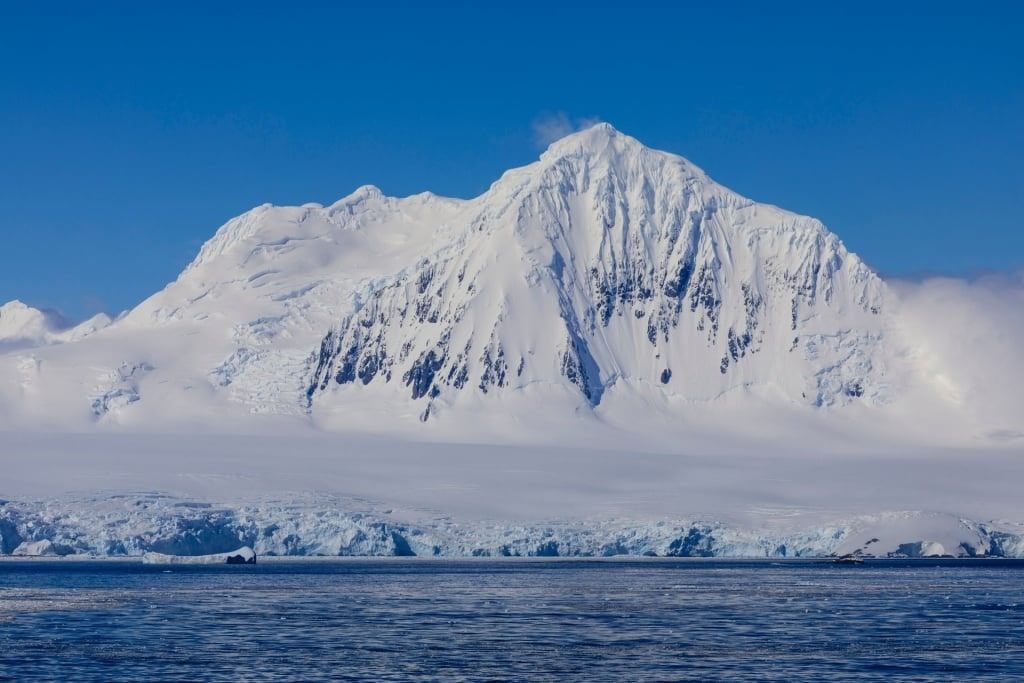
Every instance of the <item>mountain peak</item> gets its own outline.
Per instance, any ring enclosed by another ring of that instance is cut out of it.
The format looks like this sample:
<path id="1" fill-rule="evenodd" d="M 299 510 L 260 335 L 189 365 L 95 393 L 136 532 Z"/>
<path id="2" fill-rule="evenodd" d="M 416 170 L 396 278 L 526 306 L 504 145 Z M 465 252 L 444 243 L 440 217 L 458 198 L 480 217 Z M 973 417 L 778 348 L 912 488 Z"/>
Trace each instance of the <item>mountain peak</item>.
<path id="1" fill-rule="evenodd" d="M 621 132 L 608 123 L 599 123 L 571 134 L 551 144 L 539 159 L 539 169 L 542 173 L 554 167 L 574 173 L 584 168 L 591 169 L 584 175 L 612 175 L 633 184 L 642 185 L 646 182 L 654 184 L 675 181 L 679 184 L 678 190 L 695 184 L 714 188 L 714 192 L 724 197 L 739 198 L 739 196 L 711 180 L 704 171 L 682 156 L 648 147 L 636 138 Z M 538 169 L 536 165 L 527 168 Z"/>
<path id="2" fill-rule="evenodd" d="M 353 201 L 360 201 L 368 199 L 376 200 L 380 200 L 385 196 L 381 190 L 376 186 L 371 184 L 364 184 L 351 193 L 348 197 L 344 198 L 342 201 L 348 200 Z"/>
<path id="3" fill-rule="evenodd" d="M 568 135 L 552 143 L 545 152 L 543 157 L 563 157 L 580 153 L 597 154 L 612 148 L 621 151 L 630 148 L 638 150 L 646 148 L 636 139 L 620 132 L 609 123 L 601 122 Z"/>

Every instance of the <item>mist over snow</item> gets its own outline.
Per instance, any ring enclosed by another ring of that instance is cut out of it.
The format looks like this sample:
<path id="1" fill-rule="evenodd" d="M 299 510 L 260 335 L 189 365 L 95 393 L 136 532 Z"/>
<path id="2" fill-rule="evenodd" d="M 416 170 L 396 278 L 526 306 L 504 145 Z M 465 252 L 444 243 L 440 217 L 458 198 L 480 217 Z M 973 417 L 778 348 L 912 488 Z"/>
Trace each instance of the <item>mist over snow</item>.
<path id="1" fill-rule="evenodd" d="M 81 339 L 108 325 L 112 320 L 104 314 L 98 314 L 80 323 L 73 322 L 57 311 L 34 308 L 16 300 L 0 305 L 0 353 L 37 346 Z"/>
<path id="2" fill-rule="evenodd" d="M 1020 393 L 1024 385 L 1024 365 L 1021 361 L 1021 345 L 1024 340 L 1024 270 L 1014 273 L 990 273 L 971 278 L 930 277 L 921 281 L 890 280 L 889 285 L 898 295 L 900 321 L 905 328 L 914 360 L 921 363 L 926 377 L 934 391 L 990 427 L 992 438 L 1023 439 L 1024 407 Z"/>
<path id="3" fill-rule="evenodd" d="M 366 185 L 330 205 L 258 206 L 220 226 L 178 278 L 114 321 L 102 315 L 72 327 L 15 301 L 0 311 L 0 553 L 211 554 L 248 546 L 273 554 L 608 555 L 615 554 L 785 556 L 861 551 L 879 554 L 1023 555 L 1024 517 L 1017 485 L 1024 456 L 1023 366 L 1016 351 L 1024 328 L 1022 275 L 885 282 L 818 220 L 744 198 L 680 156 L 651 149 L 607 124 L 589 125 L 558 113 L 535 124 L 538 140 L 558 136 L 533 164 L 507 171 L 481 196 L 463 201 L 425 193 L 397 199 Z"/>

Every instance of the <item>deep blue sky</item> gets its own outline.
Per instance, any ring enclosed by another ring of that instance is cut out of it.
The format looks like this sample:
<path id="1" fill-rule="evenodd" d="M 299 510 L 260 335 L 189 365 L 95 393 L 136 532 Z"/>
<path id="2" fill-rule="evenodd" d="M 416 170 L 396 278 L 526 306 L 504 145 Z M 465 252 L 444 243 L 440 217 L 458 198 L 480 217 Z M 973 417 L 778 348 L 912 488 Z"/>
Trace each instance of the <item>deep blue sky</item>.
<path id="1" fill-rule="evenodd" d="M 213 13 L 200 4 L 165 3 L 166 10 L 133 7 L 157 3 L 23 3 L 7 2 L 0 9 L 0 302 L 15 298 L 77 316 L 129 308 L 174 278 L 223 221 L 260 203 L 331 202 L 369 182 L 396 196 L 425 190 L 466 198 L 480 193 L 507 168 L 532 162 L 541 150 L 536 125 L 552 117 L 605 120 L 653 147 L 680 153 L 741 194 L 820 218 L 876 269 L 888 275 L 1024 268 L 1024 13 L 1016 3 L 905 4 L 898 14 L 860 3 L 845 13 L 783 3 L 769 10 L 742 3 L 680 3 L 674 10 L 637 2 L 556 10 L 517 4 L 511 9 L 420 3 L 371 8 L 295 2 L 275 8 L 247 2 Z"/>

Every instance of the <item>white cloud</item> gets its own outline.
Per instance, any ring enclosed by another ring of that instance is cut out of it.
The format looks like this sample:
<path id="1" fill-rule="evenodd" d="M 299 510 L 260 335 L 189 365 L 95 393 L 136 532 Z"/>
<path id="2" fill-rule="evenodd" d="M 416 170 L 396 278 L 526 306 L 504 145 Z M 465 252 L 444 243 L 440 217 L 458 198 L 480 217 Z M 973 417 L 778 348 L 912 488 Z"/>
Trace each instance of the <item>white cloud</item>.
<path id="1" fill-rule="evenodd" d="M 992 427 L 993 435 L 1002 430 L 1015 434 L 1024 429 L 1024 397 L 1024 363 L 1021 359 L 1024 336 L 1024 270 L 1014 273 L 991 273 L 972 278 L 933 277 L 917 282 L 891 280 L 890 284 L 899 297 L 901 322 L 914 342 L 916 354 L 924 363 L 924 369 L 938 386 L 945 385 L 962 409 Z"/>
<path id="2" fill-rule="evenodd" d="M 598 117 L 586 117 L 578 118 L 570 117 L 566 112 L 558 112 L 545 114 L 535 119 L 532 124 L 535 142 L 541 147 L 545 147 L 562 138 L 573 133 L 590 127 L 600 122 Z"/>

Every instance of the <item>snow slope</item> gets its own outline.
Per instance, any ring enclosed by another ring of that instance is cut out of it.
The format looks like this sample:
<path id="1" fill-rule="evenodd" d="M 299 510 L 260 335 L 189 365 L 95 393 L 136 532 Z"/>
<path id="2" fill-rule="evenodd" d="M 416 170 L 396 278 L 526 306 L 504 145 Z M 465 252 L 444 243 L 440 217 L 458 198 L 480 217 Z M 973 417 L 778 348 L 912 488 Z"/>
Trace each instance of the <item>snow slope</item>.
<path id="1" fill-rule="evenodd" d="M 652 150 L 604 123 L 556 142 L 535 163 L 506 173 L 479 197 L 463 201 L 424 194 L 398 199 L 367 186 L 329 206 L 258 207 L 224 224 L 176 280 L 116 320 L 99 319 L 62 332 L 40 312 L 12 301 L 0 311 L 0 463 L 0 552 L 45 548 L 49 552 L 210 554 L 250 545 L 262 554 L 822 554 L 868 548 L 885 553 L 1021 554 L 1020 510 L 1012 476 L 1024 454 L 1024 412 L 1014 408 L 1021 363 L 997 343 L 991 356 L 965 364 L 958 320 L 984 320 L 991 331 L 1011 328 L 885 284 L 818 221 L 742 198 L 679 156 Z"/>

